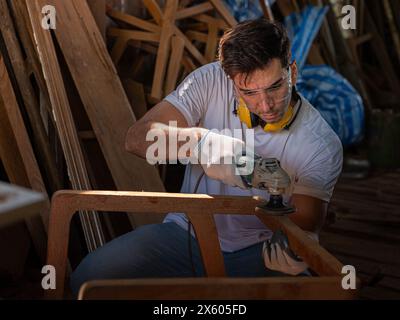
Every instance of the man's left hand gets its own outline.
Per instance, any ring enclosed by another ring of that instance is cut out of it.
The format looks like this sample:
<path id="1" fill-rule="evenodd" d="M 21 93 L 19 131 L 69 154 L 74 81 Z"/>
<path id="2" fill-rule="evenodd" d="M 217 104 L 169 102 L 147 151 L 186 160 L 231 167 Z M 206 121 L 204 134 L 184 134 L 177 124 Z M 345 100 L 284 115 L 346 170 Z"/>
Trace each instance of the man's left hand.
<path id="1" fill-rule="evenodd" d="M 303 261 L 298 261 L 292 258 L 284 251 L 282 249 L 278 243 L 270 243 L 264 242 L 263 249 L 263 254 L 265 266 L 269 269 L 292 275 L 297 275 L 305 271 L 309 266 Z"/>

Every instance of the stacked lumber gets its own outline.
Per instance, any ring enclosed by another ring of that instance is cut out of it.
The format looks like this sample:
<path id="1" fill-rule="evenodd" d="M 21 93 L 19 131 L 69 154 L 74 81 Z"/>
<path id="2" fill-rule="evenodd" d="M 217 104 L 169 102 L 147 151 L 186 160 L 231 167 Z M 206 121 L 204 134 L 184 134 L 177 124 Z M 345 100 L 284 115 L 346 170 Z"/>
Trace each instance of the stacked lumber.
<path id="1" fill-rule="evenodd" d="M 142 51 L 156 56 L 149 101 L 156 103 L 173 90 L 183 77 L 198 67 L 215 60 L 219 37 L 225 29 L 237 24 L 222 1 L 213 0 L 205 1 L 201 4 L 191 5 L 191 1 L 181 1 L 175 0 L 167 1 L 162 9 L 156 0 L 143 0 L 143 4 L 150 17 L 145 19 L 108 8 L 107 14 L 116 23 L 116 27 L 109 28 L 107 34 L 114 41 L 111 50 L 111 56 L 114 63 L 118 65 L 128 46 L 136 47 Z M 144 58 L 135 59 L 135 65 L 133 69 L 138 69 L 144 63 Z"/>
<path id="2" fill-rule="evenodd" d="M 363 286 L 361 290 L 361 298 L 368 299 L 400 299 L 400 252 L 399 248 L 400 234 L 400 170 L 393 172 L 376 172 L 367 179 L 360 180 L 340 179 L 335 189 L 329 211 L 335 217 L 324 229 L 320 236 L 321 244 L 344 264 L 352 265 L 356 268 L 357 274 L 363 282 Z"/>
<path id="3" fill-rule="evenodd" d="M 136 120 L 131 103 L 128 98 L 107 49 L 102 30 L 105 25 L 105 1 L 84 1 L 0 0 L 0 79 L 0 126 L 1 130 L 0 157 L 10 182 L 45 193 L 49 199 L 57 190 L 69 188 L 87 190 L 94 188 L 141 191 L 165 191 L 157 167 L 150 166 L 146 161 L 126 152 L 124 148 L 125 133 Z M 80 221 L 88 251 L 94 250 L 115 234 L 107 216 L 92 212 L 80 212 Z M 26 223 L 39 253 L 44 258 L 49 207 L 48 203 L 40 221 L 30 218 Z M 47 5 L 55 6 L 57 14 L 57 25 L 55 30 L 46 30 L 43 26 L 44 15 L 41 10 Z M 128 215 L 133 227 L 154 221 L 145 217 Z"/>

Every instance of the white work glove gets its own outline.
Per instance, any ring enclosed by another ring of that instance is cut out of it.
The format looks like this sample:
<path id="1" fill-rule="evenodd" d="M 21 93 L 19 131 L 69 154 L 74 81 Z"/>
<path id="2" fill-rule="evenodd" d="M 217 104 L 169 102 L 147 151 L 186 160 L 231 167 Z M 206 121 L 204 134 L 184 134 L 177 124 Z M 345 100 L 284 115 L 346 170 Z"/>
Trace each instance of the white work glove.
<path id="1" fill-rule="evenodd" d="M 268 243 L 269 240 L 263 243 L 262 253 L 264 260 L 265 266 L 269 269 L 277 271 L 291 275 L 297 275 L 307 270 L 309 266 L 303 261 L 299 258 L 295 259 L 282 249 L 278 243 Z M 312 239 L 318 242 L 318 235 L 311 232 L 305 231 L 308 236 Z"/>
<path id="2" fill-rule="evenodd" d="M 243 180 L 241 175 L 247 175 L 252 173 L 254 166 L 253 153 L 251 150 L 247 150 L 243 141 L 226 135 L 219 134 L 204 128 L 201 139 L 196 147 L 195 154 L 199 162 L 202 166 L 207 176 L 213 179 L 219 180 L 228 185 L 233 186 L 237 186 L 243 189 L 247 189 L 249 187 Z M 238 169 L 238 163 L 245 163 L 244 167 Z M 246 156 L 242 156 L 245 151 Z"/>

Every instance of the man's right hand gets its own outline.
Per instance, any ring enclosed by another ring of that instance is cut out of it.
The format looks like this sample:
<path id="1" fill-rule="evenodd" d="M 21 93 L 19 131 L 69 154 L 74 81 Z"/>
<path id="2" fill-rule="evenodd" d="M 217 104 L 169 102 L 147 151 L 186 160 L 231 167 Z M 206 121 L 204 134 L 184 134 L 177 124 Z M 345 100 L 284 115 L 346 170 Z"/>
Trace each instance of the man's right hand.
<path id="1" fill-rule="evenodd" d="M 202 166 L 205 172 L 210 178 L 222 181 L 224 183 L 231 186 L 237 186 L 243 189 L 246 189 L 250 186 L 242 179 L 241 175 L 246 175 L 251 174 L 254 166 L 254 157 L 252 152 L 246 149 L 245 143 L 241 140 L 229 136 L 216 133 L 203 128 L 202 137 L 197 146 L 195 152 L 197 159 Z M 242 166 L 237 167 L 241 162 Z"/>

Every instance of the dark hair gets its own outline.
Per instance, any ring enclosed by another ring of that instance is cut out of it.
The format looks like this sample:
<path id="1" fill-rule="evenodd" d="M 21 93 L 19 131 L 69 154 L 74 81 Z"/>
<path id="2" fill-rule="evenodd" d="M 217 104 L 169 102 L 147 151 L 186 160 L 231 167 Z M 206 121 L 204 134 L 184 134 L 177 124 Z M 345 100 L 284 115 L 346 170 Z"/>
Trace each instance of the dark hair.
<path id="1" fill-rule="evenodd" d="M 290 50 L 290 42 L 285 28 L 279 23 L 270 21 L 263 17 L 253 20 L 244 21 L 238 24 L 224 33 L 219 43 L 219 59 L 226 74 L 232 78 L 239 73 L 248 75 L 257 70 L 265 67 L 275 58 L 280 59 L 283 68 L 289 66 Z"/>

